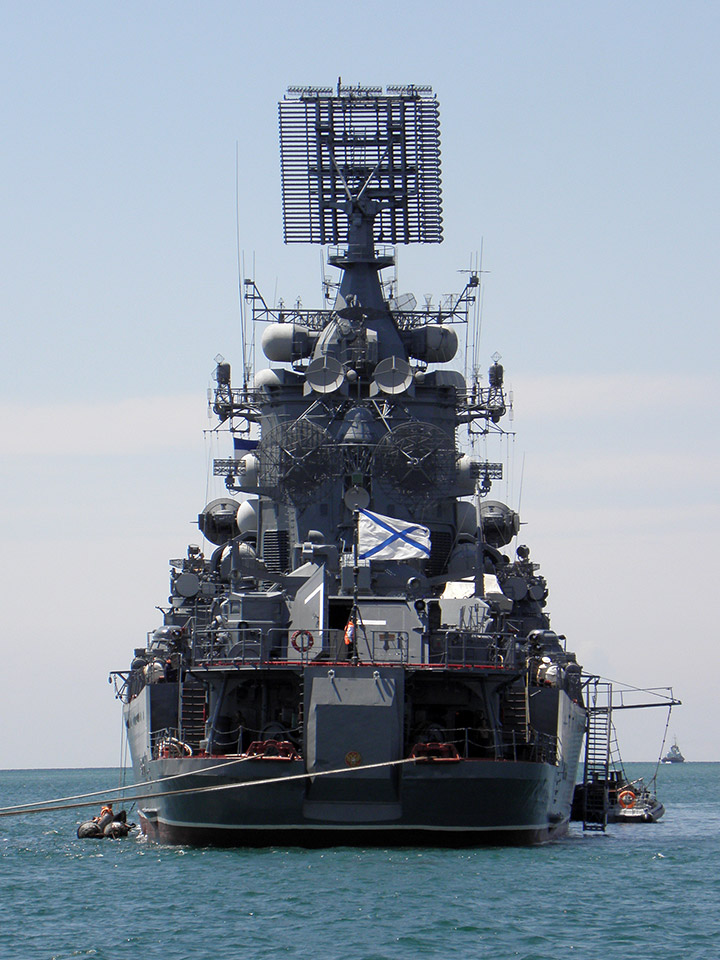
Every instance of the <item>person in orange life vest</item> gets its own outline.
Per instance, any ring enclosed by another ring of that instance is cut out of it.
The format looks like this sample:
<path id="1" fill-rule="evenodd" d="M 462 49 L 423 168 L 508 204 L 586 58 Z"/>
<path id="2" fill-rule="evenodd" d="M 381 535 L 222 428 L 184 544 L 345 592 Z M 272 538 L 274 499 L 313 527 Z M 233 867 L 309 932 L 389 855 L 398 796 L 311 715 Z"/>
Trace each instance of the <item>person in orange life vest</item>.
<path id="1" fill-rule="evenodd" d="M 100 815 L 92 819 L 103 827 L 109 823 L 114 822 L 126 822 L 126 812 L 123 810 L 116 814 L 114 812 L 112 808 L 112 802 L 106 802 L 101 809 Z"/>
<path id="2" fill-rule="evenodd" d="M 108 824 L 112 822 L 115 818 L 112 808 L 112 804 L 110 802 L 106 802 L 102 807 L 99 816 L 94 817 L 93 820 L 102 829 Z"/>

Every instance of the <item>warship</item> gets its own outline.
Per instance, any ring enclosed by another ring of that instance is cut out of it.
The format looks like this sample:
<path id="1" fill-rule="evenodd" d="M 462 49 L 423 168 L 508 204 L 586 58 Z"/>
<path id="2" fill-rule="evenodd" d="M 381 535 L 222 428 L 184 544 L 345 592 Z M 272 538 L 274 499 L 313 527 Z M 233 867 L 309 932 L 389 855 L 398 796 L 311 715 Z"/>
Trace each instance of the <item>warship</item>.
<path id="1" fill-rule="evenodd" d="M 337 276 L 325 284 L 323 309 L 267 305 L 254 280 L 243 280 L 244 311 L 260 337 L 267 368 L 250 372 L 245 343 L 238 386 L 225 359 L 217 356 L 211 405 L 228 439 L 228 458 L 213 462 L 221 493 L 197 517 L 204 542 L 171 561 L 170 594 L 161 622 L 134 651 L 130 669 L 113 671 L 131 754 L 142 830 L 153 841 L 185 844 L 264 845 L 541 843 L 566 832 L 587 718 L 581 668 L 549 623 L 546 582 L 526 545 L 518 543 L 520 517 L 510 506 L 488 497 L 504 466 L 478 456 L 490 434 L 502 437 L 509 404 L 499 355 L 491 356 L 487 376 L 469 364 L 468 326 L 477 315 L 480 269 L 469 270 L 462 292 L 419 308 L 412 295 L 398 295 L 393 272 L 397 245 L 442 242 L 438 100 L 429 87 L 334 87 L 291 87 L 278 106 L 285 242 L 321 244 Z"/>
<path id="2" fill-rule="evenodd" d="M 661 762 L 664 763 L 678 763 L 685 762 L 685 759 L 681 752 L 676 738 L 674 742 L 669 749 L 667 754 L 662 757 Z"/>

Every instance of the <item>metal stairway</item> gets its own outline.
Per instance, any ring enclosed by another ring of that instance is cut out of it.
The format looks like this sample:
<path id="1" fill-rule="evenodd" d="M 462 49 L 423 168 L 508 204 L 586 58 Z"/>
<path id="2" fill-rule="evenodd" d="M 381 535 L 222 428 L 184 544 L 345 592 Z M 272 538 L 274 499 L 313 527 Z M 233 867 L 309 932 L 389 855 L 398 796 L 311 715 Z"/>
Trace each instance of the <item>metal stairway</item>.
<path id="1" fill-rule="evenodd" d="M 512 748 L 513 759 L 517 759 L 518 746 L 524 751 L 528 742 L 529 732 L 529 713 L 528 692 L 525 678 L 523 686 L 513 685 L 506 688 L 503 693 L 502 706 L 503 742 L 504 748 Z"/>
<path id="2" fill-rule="evenodd" d="M 182 686 L 181 699 L 180 738 L 195 751 L 199 750 L 200 743 L 205 737 L 206 715 L 206 688 L 201 684 L 195 682 L 185 681 Z"/>
<path id="3" fill-rule="evenodd" d="M 612 716 L 612 687 L 610 683 L 593 680 L 588 688 L 588 699 L 585 755 L 583 785 L 583 830 L 604 832 L 607 822 L 611 724 Z"/>

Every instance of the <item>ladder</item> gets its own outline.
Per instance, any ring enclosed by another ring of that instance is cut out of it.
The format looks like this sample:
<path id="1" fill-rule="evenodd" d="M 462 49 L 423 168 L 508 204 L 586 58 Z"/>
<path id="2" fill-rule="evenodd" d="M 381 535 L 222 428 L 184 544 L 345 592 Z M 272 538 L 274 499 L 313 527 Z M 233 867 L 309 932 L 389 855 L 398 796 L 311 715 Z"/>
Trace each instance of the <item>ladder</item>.
<path id="1" fill-rule="evenodd" d="M 186 680 L 182 685 L 181 698 L 180 739 L 191 746 L 194 751 L 198 750 L 201 742 L 205 737 L 206 711 L 206 689 L 202 684 Z"/>
<path id="2" fill-rule="evenodd" d="M 518 748 L 524 751 L 529 739 L 529 710 L 527 680 L 527 673 L 523 679 L 522 686 L 515 684 L 504 689 L 502 703 L 502 743 L 504 748 L 512 747 L 513 759 L 517 759 Z"/>
<path id="3" fill-rule="evenodd" d="M 297 708 L 298 712 L 297 717 L 297 730 L 302 752 L 305 752 L 304 738 L 305 730 L 305 673 L 303 669 L 299 675 Z"/>
<path id="4" fill-rule="evenodd" d="M 588 699 L 586 733 L 586 744 L 583 783 L 583 830 L 604 832 L 607 824 L 610 753 L 610 739 L 612 723 L 612 684 L 594 679 L 588 687 Z"/>

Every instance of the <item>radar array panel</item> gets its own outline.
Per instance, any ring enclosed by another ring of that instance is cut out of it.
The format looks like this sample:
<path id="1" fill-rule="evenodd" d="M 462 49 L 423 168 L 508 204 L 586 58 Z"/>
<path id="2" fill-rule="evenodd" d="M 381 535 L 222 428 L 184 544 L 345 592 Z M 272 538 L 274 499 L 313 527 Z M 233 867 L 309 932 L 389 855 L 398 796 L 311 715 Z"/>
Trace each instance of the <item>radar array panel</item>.
<path id="1" fill-rule="evenodd" d="M 378 87 L 340 87 L 336 88 L 291 87 L 279 107 L 282 187 L 285 242 L 344 243 L 348 234 L 348 214 L 366 199 L 378 203 L 374 212 L 374 239 L 388 243 L 438 243 L 442 241 L 440 158 L 438 103 L 430 87 L 388 87 L 385 93 Z"/>

